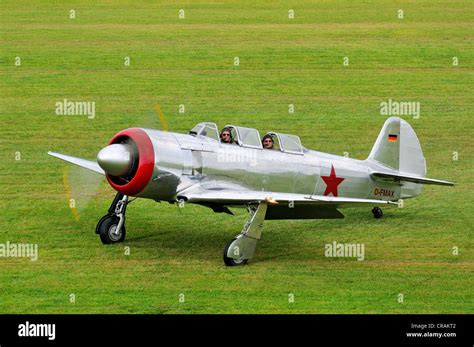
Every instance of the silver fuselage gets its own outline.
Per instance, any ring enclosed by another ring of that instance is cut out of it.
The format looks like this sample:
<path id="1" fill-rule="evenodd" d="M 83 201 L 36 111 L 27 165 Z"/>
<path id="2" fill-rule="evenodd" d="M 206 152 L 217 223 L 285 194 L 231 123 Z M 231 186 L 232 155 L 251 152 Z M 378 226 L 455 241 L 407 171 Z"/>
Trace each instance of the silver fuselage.
<path id="1" fill-rule="evenodd" d="M 330 176 L 333 166 L 336 176 L 345 179 L 337 186 L 337 193 L 339 197 L 365 198 L 396 201 L 402 197 L 410 197 L 419 194 L 419 185 L 410 186 L 392 182 L 377 182 L 371 179 L 369 171 L 377 169 L 377 164 L 364 160 L 358 160 L 305 149 L 303 154 L 292 154 L 274 150 L 247 148 L 232 144 L 225 144 L 204 136 L 197 136 L 147 129 L 143 129 L 152 140 L 155 156 L 155 164 L 152 177 L 146 188 L 136 196 L 158 200 L 175 201 L 180 192 L 198 184 L 204 186 L 212 181 L 214 188 L 217 183 L 222 189 L 242 189 L 275 192 L 295 193 L 313 195 L 325 195 L 327 185 L 321 176 Z"/>

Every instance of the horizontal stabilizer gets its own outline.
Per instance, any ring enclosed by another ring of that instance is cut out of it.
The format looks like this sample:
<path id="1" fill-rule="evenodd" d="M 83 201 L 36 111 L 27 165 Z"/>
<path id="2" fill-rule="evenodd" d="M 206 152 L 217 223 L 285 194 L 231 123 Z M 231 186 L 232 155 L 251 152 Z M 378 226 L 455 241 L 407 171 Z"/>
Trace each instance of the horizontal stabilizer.
<path id="1" fill-rule="evenodd" d="M 441 180 L 422 177 L 416 175 L 404 174 L 398 174 L 379 172 L 371 172 L 371 178 L 376 179 L 388 180 L 397 182 L 402 181 L 410 182 L 420 184 L 431 184 L 435 185 L 454 186 L 454 183 L 452 182 Z"/>
<path id="2" fill-rule="evenodd" d="M 54 152 L 48 150 L 48 154 L 52 156 L 63 160 L 81 167 L 95 172 L 100 174 L 105 175 L 105 173 L 103 169 L 99 166 L 97 162 L 79 158 L 67 155 Z"/>

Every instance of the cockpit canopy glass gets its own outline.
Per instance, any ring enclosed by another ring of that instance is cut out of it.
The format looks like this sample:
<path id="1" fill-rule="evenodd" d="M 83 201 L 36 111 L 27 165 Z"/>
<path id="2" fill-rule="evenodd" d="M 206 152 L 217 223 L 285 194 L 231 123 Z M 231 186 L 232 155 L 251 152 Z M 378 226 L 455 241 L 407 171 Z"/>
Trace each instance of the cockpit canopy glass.
<path id="1" fill-rule="evenodd" d="M 203 122 L 205 123 L 200 123 L 195 126 L 189 132 L 190 135 L 199 136 L 205 136 L 213 139 L 214 140 L 219 141 L 219 135 L 216 124 L 215 123 L 207 122 Z"/>
<path id="2" fill-rule="evenodd" d="M 245 147 L 256 148 L 262 148 L 261 140 L 260 137 L 259 133 L 256 129 L 237 126 L 229 126 L 227 127 L 232 127 L 236 129 L 238 136 L 238 144 Z"/>
<path id="3" fill-rule="evenodd" d="M 271 135 L 274 140 L 275 145 L 275 149 L 279 148 L 282 152 L 288 153 L 299 154 L 303 154 L 303 148 L 299 137 L 295 135 L 286 134 L 270 132 L 268 135 Z"/>
<path id="4" fill-rule="evenodd" d="M 227 125 L 223 128 L 229 128 L 233 142 L 232 143 L 240 146 L 253 148 L 262 149 L 262 140 L 260 137 L 259 133 L 256 129 L 231 125 Z M 286 153 L 299 154 L 303 154 L 303 149 L 299 136 L 280 133 L 270 132 L 266 134 L 269 135 L 273 138 L 274 142 L 273 150 L 279 150 Z M 203 136 L 208 137 L 221 143 L 220 134 L 215 123 L 209 122 L 204 122 L 198 124 L 189 131 L 189 134 L 195 136 Z"/>

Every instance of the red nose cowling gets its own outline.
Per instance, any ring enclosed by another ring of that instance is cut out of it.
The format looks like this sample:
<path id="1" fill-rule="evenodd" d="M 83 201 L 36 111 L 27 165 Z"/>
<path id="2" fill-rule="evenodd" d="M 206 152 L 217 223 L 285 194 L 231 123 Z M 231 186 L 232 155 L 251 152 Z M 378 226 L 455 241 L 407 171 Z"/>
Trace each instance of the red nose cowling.
<path id="1" fill-rule="evenodd" d="M 146 186 L 152 177 L 154 166 L 154 152 L 153 145 L 149 137 L 144 130 L 137 128 L 131 128 L 120 131 L 109 141 L 109 145 L 124 142 L 132 142 L 138 153 L 138 163 L 135 164 L 133 169 L 129 174 L 127 178 L 105 175 L 110 185 L 117 191 L 126 195 L 133 196 L 141 192 Z"/>

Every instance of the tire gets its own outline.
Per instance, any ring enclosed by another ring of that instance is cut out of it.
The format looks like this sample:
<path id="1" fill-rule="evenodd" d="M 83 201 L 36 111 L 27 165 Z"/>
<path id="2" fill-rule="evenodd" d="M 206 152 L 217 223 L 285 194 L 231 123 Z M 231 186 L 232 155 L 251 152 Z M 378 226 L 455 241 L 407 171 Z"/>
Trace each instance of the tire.
<path id="1" fill-rule="evenodd" d="M 372 209 L 372 212 L 374 216 L 374 218 L 378 219 L 382 218 L 383 214 L 383 212 L 381 208 L 377 207 L 376 207 Z"/>
<path id="2" fill-rule="evenodd" d="M 247 264 L 248 260 L 248 259 L 237 260 L 229 257 L 227 255 L 229 249 L 231 245 L 236 239 L 236 237 L 228 242 L 224 249 L 223 258 L 224 262 L 226 266 L 239 266 Z"/>
<path id="3" fill-rule="evenodd" d="M 110 244 L 122 242 L 124 241 L 126 235 L 125 222 L 122 227 L 121 231 L 117 236 L 114 232 L 119 222 L 119 218 L 114 215 L 103 216 L 98 225 L 98 229 L 101 240 L 103 244 Z"/>
<path id="4" fill-rule="evenodd" d="M 100 227 L 104 221 L 105 220 L 108 218 L 109 218 L 113 215 L 109 214 L 106 214 L 108 215 L 104 215 L 99 221 L 96 226 L 96 228 L 95 233 L 99 235 L 100 233 Z"/>

